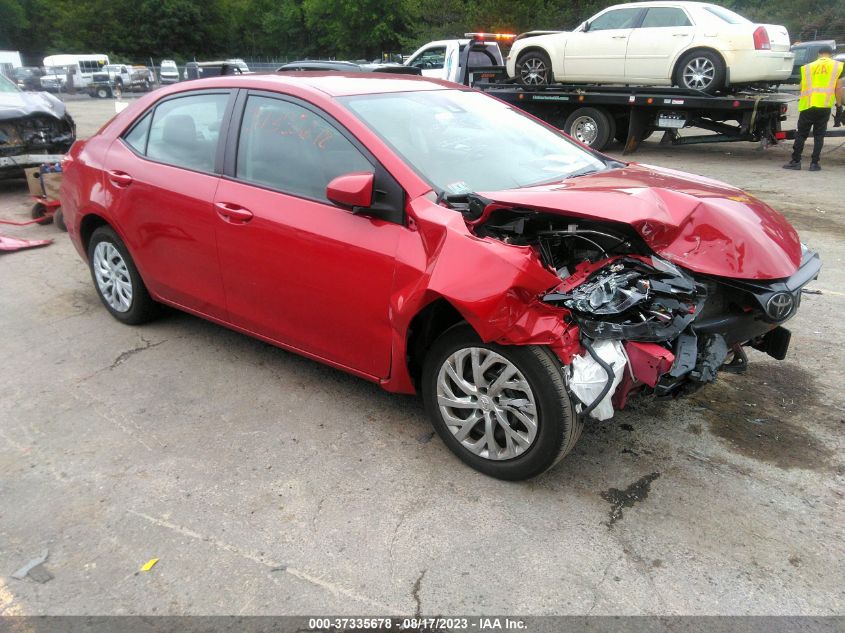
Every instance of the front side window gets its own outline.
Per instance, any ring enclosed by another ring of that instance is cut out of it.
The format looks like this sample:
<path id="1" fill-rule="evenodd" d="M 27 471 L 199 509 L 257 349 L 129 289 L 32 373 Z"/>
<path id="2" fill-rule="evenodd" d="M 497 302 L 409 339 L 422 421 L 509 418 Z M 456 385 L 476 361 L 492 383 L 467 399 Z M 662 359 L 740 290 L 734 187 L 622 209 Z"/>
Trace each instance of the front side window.
<path id="1" fill-rule="evenodd" d="M 690 21 L 683 9 L 668 7 L 653 7 L 648 9 L 641 25 L 642 28 L 679 27 L 692 26 Z"/>
<path id="2" fill-rule="evenodd" d="M 531 186 L 546 182 L 556 182 L 577 174 L 604 169 L 606 164 L 592 153 L 582 148 L 559 132 L 537 122 L 506 104 L 477 92 L 454 90 L 434 90 L 353 96 L 339 99 L 344 105 L 387 143 L 419 174 L 439 191 L 454 195 Z"/>
<path id="3" fill-rule="evenodd" d="M 222 94 L 200 94 L 170 99 L 157 105 L 152 113 L 145 116 L 152 120 L 148 123 L 142 119 L 123 139 L 139 152 L 154 160 L 175 166 L 205 172 L 213 171 L 214 163 L 220 131 L 229 95 Z"/>
<path id="4" fill-rule="evenodd" d="M 623 8 L 609 11 L 597 17 L 590 23 L 589 32 L 605 30 L 633 28 L 642 10 L 639 8 Z"/>
<path id="5" fill-rule="evenodd" d="M 373 166 L 348 139 L 324 119 L 306 108 L 284 100 L 258 96 L 249 96 L 245 107 L 238 144 L 236 178 L 295 195 L 324 201 L 328 183 L 338 176 L 355 172 L 374 172 Z"/>
<path id="6" fill-rule="evenodd" d="M 446 52 L 446 46 L 427 49 L 422 52 L 410 65 L 416 68 L 420 68 L 424 70 L 432 70 L 441 69 L 445 66 Z"/>

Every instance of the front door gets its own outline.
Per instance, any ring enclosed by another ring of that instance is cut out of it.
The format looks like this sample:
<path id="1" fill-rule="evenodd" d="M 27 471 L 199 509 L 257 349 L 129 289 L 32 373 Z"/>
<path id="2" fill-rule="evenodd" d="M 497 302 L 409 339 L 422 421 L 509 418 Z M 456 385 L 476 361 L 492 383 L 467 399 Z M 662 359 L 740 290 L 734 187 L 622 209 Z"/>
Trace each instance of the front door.
<path id="1" fill-rule="evenodd" d="M 162 101 L 109 148 L 105 186 L 111 209 L 149 289 L 156 295 L 189 309 L 221 319 L 226 317 L 225 300 L 218 258 L 215 232 L 217 219 L 212 203 L 220 178 L 214 171 L 220 130 L 230 96 L 227 92 L 197 93 Z"/>
<path id="2" fill-rule="evenodd" d="M 378 180 L 381 169 L 340 128 L 301 102 L 251 93 L 244 106 L 233 173 L 222 179 L 216 195 L 218 241 L 228 308 L 233 323 L 272 340 L 373 377 L 387 377 L 390 367 L 391 332 L 389 310 L 398 237 L 404 226 L 353 213 L 326 200 L 326 186 L 336 176 L 354 172 L 375 172 Z"/>
<path id="3" fill-rule="evenodd" d="M 565 81 L 577 81 L 607 83 L 623 82 L 626 52 L 629 38 L 642 13 L 641 8 L 621 8 L 604 12 L 593 20 L 586 31 L 577 31 L 568 35 L 564 51 L 564 69 Z"/>

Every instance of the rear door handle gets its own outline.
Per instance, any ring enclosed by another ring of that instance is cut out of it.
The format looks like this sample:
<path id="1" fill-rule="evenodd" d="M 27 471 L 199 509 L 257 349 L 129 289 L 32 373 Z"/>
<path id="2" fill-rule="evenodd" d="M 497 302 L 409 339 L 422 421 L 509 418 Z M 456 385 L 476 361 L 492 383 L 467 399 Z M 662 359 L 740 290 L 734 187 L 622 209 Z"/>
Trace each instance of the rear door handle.
<path id="1" fill-rule="evenodd" d="M 252 219 L 254 214 L 247 209 L 235 204 L 223 202 L 219 202 L 215 204 L 218 215 L 226 221 L 235 224 L 243 224 L 248 222 Z"/>
<path id="2" fill-rule="evenodd" d="M 133 178 L 128 174 L 124 172 L 115 170 L 108 171 L 108 178 L 115 186 L 120 187 L 127 187 L 133 182 Z"/>

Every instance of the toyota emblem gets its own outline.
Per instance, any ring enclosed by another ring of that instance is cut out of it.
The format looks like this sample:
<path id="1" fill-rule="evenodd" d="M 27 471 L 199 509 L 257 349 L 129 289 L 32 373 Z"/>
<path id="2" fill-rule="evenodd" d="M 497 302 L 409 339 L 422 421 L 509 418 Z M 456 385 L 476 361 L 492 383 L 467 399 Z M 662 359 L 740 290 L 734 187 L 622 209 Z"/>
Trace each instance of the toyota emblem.
<path id="1" fill-rule="evenodd" d="M 793 309 L 795 301 L 791 294 L 784 292 L 780 292 L 771 296 L 767 303 L 766 308 L 767 315 L 774 321 L 780 321 L 788 317 L 791 313 Z"/>

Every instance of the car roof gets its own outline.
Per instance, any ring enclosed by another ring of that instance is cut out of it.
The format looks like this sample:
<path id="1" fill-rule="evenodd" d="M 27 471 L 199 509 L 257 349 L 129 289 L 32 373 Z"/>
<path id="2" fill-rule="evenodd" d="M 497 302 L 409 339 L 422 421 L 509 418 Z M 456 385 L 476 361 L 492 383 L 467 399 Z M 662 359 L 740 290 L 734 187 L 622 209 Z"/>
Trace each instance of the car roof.
<path id="1" fill-rule="evenodd" d="M 289 87 L 304 87 L 321 92 L 331 97 L 336 97 L 356 95 L 453 89 L 454 90 L 470 90 L 464 86 L 441 80 L 411 75 L 403 75 L 383 73 L 352 73 L 328 71 L 291 71 L 277 74 L 236 75 L 193 80 L 188 83 L 176 84 L 185 90 L 189 85 L 192 89 L 234 87 L 270 90 L 279 90 Z"/>

